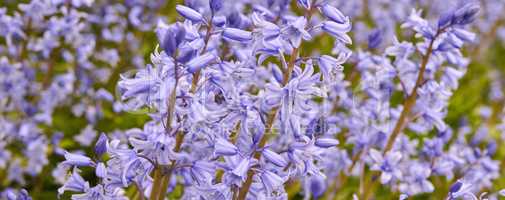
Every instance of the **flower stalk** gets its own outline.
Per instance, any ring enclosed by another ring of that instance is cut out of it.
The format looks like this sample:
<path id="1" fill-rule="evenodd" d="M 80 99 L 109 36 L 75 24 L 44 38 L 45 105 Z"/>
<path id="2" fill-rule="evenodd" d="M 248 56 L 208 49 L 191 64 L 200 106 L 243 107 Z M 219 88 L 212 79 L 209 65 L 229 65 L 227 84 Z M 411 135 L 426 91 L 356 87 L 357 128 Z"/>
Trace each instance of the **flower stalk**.
<path id="1" fill-rule="evenodd" d="M 263 148 L 268 140 L 268 136 L 272 131 L 272 127 L 276 117 L 279 107 L 275 107 L 269 114 L 265 126 L 265 134 L 263 134 L 261 138 L 257 148 L 259 149 Z M 295 61 L 296 61 L 298 57 L 298 53 L 299 49 L 298 48 L 294 48 L 289 61 L 286 72 L 283 75 L 282 87 L 288 83 L 295 65 Z M 247 174 L 247 179 L 239 190 L 238 197 L 237 195 L 237 200 L 244 200 L 246 197 L 253 180 L 253 177 L 255 173 L 254 171 L 250 169 Z M 255 159 L 259 160 L 262 154 L 259 152 L 255 152 L 254 157 Z"/>

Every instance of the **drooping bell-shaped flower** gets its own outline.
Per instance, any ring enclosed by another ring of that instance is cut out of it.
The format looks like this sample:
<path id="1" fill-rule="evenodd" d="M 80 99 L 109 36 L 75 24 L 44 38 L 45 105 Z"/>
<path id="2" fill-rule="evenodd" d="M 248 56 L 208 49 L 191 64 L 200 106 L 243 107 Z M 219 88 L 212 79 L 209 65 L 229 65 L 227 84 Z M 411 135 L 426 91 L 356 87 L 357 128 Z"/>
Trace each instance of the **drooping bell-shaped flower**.
<path id="1" fill-rule="evenodd" d="M 78 169 L 74 169 L 71 175 L 67 180 L 63 186 L 58 189 L 58 194 L 60 195 L 64 193 L 66 191 L 83 192 L 86 191 L 89 187 L 89 183 L 82 178 L 79 173 L 79 171 Z"/>
<path id="2" fill-rule="evenodd" d="M 331 138 L 319 138 L 315 140 L 315 145 L 322 148 L 327 148 L 334 147 L 339 144 L 339 141 L 335 139 Z"/>
<path id="3" fill-rule="evenodd" d="M 181 5 L 177 5 L 176 8 L 177 12 L 182 16 L 187 19 L 192 21 L 193 22 L 203 22 L 204 18 L 203 17 L 200 13 L 189 7 Z"/>
<path id="4" fill-rule="evenodd" d="M 260 178 L 263 185 L 268 194 L 271 194 L 272 192 L 277 190 L 282 187 L 285 181 L 283 178 L 276 174 L 270 171 L 266 170 L 260 174 Z"/>
<path id="5" fill-rule="evenodd" d="M 73 153 L 65 152 L 65 154 L 64 156 L 66 160 L 63 162 L 61 163 L 65 165 L 76 166 L 91 166 L 95 164 L 92 160 L 92 159 L 86 156 Z"/>
<path id="6" fill-rule="evenodd" d="M 280 155 L 273 151 L 268 149 L 264 149 L 262 152 L 262 154 L 264 157 L 266 159 L 276 165 L 280 167 L 284 167 L 287 165 L 287 161 Z"/>
<path id="7" fill-rule="evenodd" d="M 240 29 L 234 28 L 226 28 L 222 33 L 224 38 L 234 41 L 241 42 L 246 42 L 252 40 L 252 33 L 248 31 L 245 31 Z"/>
<path id="8" fill-rule="evenodd" d="M 214 145 L 214 154 L 217 156 L 229 156 L 236 155 L 238 152 L 238 148 L 227 140 L 226 140 L 222 138 L 218 138 L 216 141 L 216 143 Z"/>

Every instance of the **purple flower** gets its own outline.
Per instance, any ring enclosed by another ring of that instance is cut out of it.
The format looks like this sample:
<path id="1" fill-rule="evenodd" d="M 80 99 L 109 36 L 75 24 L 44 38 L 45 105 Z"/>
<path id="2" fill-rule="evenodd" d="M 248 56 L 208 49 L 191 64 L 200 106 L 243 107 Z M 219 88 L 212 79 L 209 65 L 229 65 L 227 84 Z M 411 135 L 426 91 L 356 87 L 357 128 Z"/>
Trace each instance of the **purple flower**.
<path id="1" fill-rule="evenodd" d="M 6 200 L 32 200 L 32 199 L 28 193 L 25 189 L 22 189 L 17 192 L 11 189 L 9 189 L 6 191 L 2 193 L 6 193 L 4 198 L 6 198 Z M 4 196 L 5 195 L 0 195 L 0 196 Z"/>
<path id="2" fill-rule="evenodd" d="M 215 13 L 216 12 L 220 10 L 223 6 L 223 0 L 209 0 L 209 4 L 212 11 L 213 12 Z"/>
<path id="3" fill-rule="evenodd" d="M 102 162 L 101 162 L 97 164 L 95 172 L 96 176 L 101 178 L 105 178 L 107 175 L 107 170 L 105 164 Z"/>
<path id="4" fill-rule="evenodd" d="M 74 139 L 82 145 L 85 146 L 90 146 L 91 144 L 94 140 L 97 134 L 98 133 L 94 130 L 92 125 L 88 125 L 82 130 L 80 134 L 74 136 Z"/>
<path id="5" fill-rule="evenodd" d="M 215 54 L 211 52 L 208 52 L 200 56 L 198 56 L 189 61 L 186 65 L 188 67 L 188 71 L 191 73 L 194 73 L 199 70 L 213 62 L 218 60 L 218 58 Z"/>
<path id="6" fill-rule="evenodd" d="M 65 165 L 76 166 L 91 166 L 96 164 L 89 158 L 89 157 L 73 153 L 65 152 L 65 158 L 66 160 L 61 163 Z"/>
<path id="7" fill-rule="evenodd" d="M 474 4 L 470 3 L 471 4 L 467 4 L 455 11 L 452 18 L 452 23 L 459 25 L 465 25 L 473 22 L 475 19 L 480 9 L 480 7 L 478 4 Z"/>
<path id="8" fill-rule="evenodd" d="M 408 166 L 408 170 L 406 174 L 404 174 L 403 180 L 401 180 L 405 182 L 400 184 L 400 191 L 407 194 L 413 195 L 421 193 L 426 193 L 433 192 L 435 188 L 433 184 L 428 180 L 431 174 L 431 170 L 429 166 L 423 163 L 419 163 L 414 161 Z"/>
<path id="9" fill-rule="evenodd" d="M 453 200 L 451 199 L 456 199 L 460 197 L 473 197 L 473 199 L 478 199 L 472 192 L 472 185 L 469 183 L 463 180 L 457 180 L 456 183 L 453 183 L 449 190 L 448 199 Z"/>
<path id="10" fill-rule="evenodd" d="M 267 171 L 263 171 L 260 175 L 260 178 L 263 185 L 268 194 L 273 194 L 271 193 L 278 190 L 281 188 L 283 188 L 283 185 L 286 180 L 274 173 L 266 170 Z"/>
<path id="11" fill-rule="evenodd" d="M 343 23 L 339 23 L 332 21 L 327 21 L 322 24 L 322 29 L 327 32 L 334 37 L 339 41 L 345 44 L 351 44 L 352 42 L 351 38 L 345 33 L 349 32 L 351 29 L 351 25 L 349 21 L 347 21 Z"/>
<path id="12" fill-rule="evenodd" d="M 276 153 L 275 152 L 268 149 L 264 149 L 262 152 L 262 153 L 264 157 L 267 160 L 271 162 L 277 166 L 281 167 L 285 167 L 288 164 L 286 160 L 280 155 Z"/>
<path id="13" fill-rule="evenodd" d="M 239 179 L 242 181 L 245 181 L 247 177 L 247 173 L 250 167 L 251 161 L 249 158 L 243 158 L 238 164 L 231 172 L 234 175 Z"/>
<path id="14" fill-rule="evenodd" d="M 238 148 L 234 145 L 226 140 L 222 138 L 218 138 L 215 143 L 214 146 L 214 154 L 217 156 L 232 156 L 237 154 L 238 152 Z"/>
<path id="15" fill-rule="evenodd" d="M 108 140 L 107 136 L 103 133 L 101 133 L 95 145 L 94 150 L 95 154 L 99 157 L 101 157 L 106 151 L 107 153 Z"/>
<path id="16" fill-rule="evenodd" d="M 79 174 L 79 173 L 78 169 L 74 169 L 71 175 L 67 180 L 63 186 L 58 189 L 58 195 L 60 195 L 64 193 L 66 191 L 83 192 L 89 189 L 89 183 L 82 178 Z"/>
<path id="17" fill-rule="evenodd" d="M 299 17 L 289 23 L 288 29 L 286 34 L 289 39 L 290 43 L 294 46 L 293 47 L 297 48 L 300 46 L 302 38 L 305 40 L 310 40 L 312 37 L 309 32 L 305 31 L 305 27 L 307 23 L 307 19 L 304 17 Z"/>
<path id="18" fill-rule="evenodd" d="M 324 148 L 337 147 L 335 146 L 339 144 L 339 141 L 335 139 L 329 138 L 319 138 L 315 140 L 315 145 L 320 147 L 322 148 Z"/>
<path id="19" fill-rule="evenodd" d="M 176 51 L 176 50 L 183 41 L 184 40 L 186 35 L 186 31 L 184 27 L 179 24 L 175 25 L 167 28 L 166 31 L 160 40 L 161 45 L 166 54 L 170 56 L 173 56 Z"/>
<path id="20" fill-rule="evenodd" d="M 324 177 L 318 176 L 313 176 L 309 178 L 307 178 L 308 184 L 307 188 L 308 190 L 309 188 L 310 194 L 314 196 L 314 198 L 318 198 L 323 195 L 327 188 L 326 184 L 324 180 Z"/>
<path id="21" fill-rule="evenodd" d="M 427 20 L 423 19 L 421 16 L 422 11 L 421 10 L 417 11 L 413 9 L 407 20 L 400 26 L 403 28 L 411 28 L 416 31 L 418 35 L 416 36 L 421 36 L 431 40 L 432 38 L 433 40 L 436 33 L 436 32 L 429 24 Z"/>
<path id="22" fill-rule="evenodd" d="M 189 7 L 181 5 L 177 5 L 176 8 L 177 12 L 182 16 L 187 19 L 192 21 L 193 22 L 197 23 L 198 22 L 203 22 L 204 20 L 203 16 L 198 12 Z"/>
<path id="23" fill-rule="evenodd" d="M 381 43 L 383 39 L 383 34 L 381 30 L 380 29 L 376 29 L 370 33 L 368 37 L 368 48 L 370 49 L 374 49 L 378 47 Z"/>
<path id="24" fill-rule="evenodd" d="M 372 165 L 370 169 L 374 171 L 381 171 L 381 180 L 380 178 L 381 183 L 385 184 L 395 179 L 399 179 L 402 175 L 402 171 L 398 168 L 398 165 L 403 155 L 399 152 L 391 152 L 386 155 L 387 156 L 382 156 L 382 153 L 374 149 L 369 150 L 369 155 L 371 159 L 372 163 Z"/>
<path id="25" fill-rule="evenodd" d="M 343 66 L 342 66 L 350 56 L 350 52 L 349 54 L 341 53 L 343 54 L 339 54 L 338 58 L 334 58 L 334 57 L 327 55 L 320 56 L 318 60 L 319 66 L 325 80 L 330 81 L 334 79 L 336 73 L 339 73 L 339 71 L 343 71 Z"/>
<path id="26" fill-rule="evenodd" d="M 311 0 L 297 0 L 297 2 L 301 5 L 306 9 L 307 9 L 307 10 L 311 8 Z"/>
<path id="27" fill-rule="evenodd" d="M 319 8 L 324 16 L 337 23 L 343 24 L 349 21 L 348 17 L 345 16 L 341 11 L 334 7 L 328 4 L 325 5 Z"/>
<path id="28" fill-rule="evenodd" d="M 252 40 L 252 33 L 250 32 L 235 28 L 226 28 L 222 33 L 224 38 L 234 41 L 241 42 L 246 42 Z"/>

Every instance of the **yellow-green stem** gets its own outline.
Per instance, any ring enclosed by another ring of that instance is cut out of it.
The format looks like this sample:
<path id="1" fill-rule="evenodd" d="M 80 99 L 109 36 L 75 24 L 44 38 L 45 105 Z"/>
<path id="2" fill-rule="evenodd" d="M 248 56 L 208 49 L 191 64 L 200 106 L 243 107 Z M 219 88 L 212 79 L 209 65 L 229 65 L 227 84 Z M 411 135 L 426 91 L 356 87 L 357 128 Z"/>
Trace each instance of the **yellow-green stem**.
<path id="1" fill-rule="evenodd" d="M 433 45 L 436 39 L 444 30 L 439 29 L 436 34 L 431 40 L 425 55 L 423 56 L 420 69 L 415 85 L 410 94 L 404 102 L 403 109 L 391 135 L 388 140 L 385 148 L 383 152 L 384 157 L 392 148 L 396 139 L 400 134 L 404 126 L 408 116 L 411 110 L 414 106 L 416 102 L 417 96 L 417 91 L 424 81 L 424 74 L 429 60 L 433 50 Z M 377 182 L 375 177 L 378 177 L 379 173 L 377 172 L 372 172 L 369 180 L 367 185 L 364 189 L 363 199 L 367 200 L 372 193 L 376 186 Z"/>
<path id="2" fill-rule="evenodd" d="M 174 169 L 177 162 L 173 161 L 168 167 L 168 171 L 160 176 L 154 178 L 153 186 L 153 191 L 157 191 L 153 196 L 153 192 L 151 192 L 151 200 L 155 200 L 158 199 L 163 200 L 166 192 L 168 188 L 168 183 L 170 180 Z M 211 35 L 212 27 L 212 20 L 210 20 L 204 41 L 204 46 L 202 52 L 199 54 L 203 54 L 207 49 L 208 43 L 210 39 Z M 200 74 L 200 69 L 193 75 L 192 85 L 191 85 L 190 93 L 195 93 L 197 87 Z M 174 151 L 179 153 L 181 145 L 184 139 L 184 134 L 180 132 L 177 132 L 176 141 L 176 145 Z M 175 86 L 174 90 L 169 101 L 169 108 L 168 113 L 173 112 L 175 105 Z M 166 128 L 170 129 L 170 121 L 173 115 L 169 114 L 167 117 Z M 156 167 L 159 168 L 160 166 Z M 176 73 L 177 76 L 177 70 Z"/>
<path id="3" fill-rule="evenodd" d="M 415 85 L 410 94 L 404 102 L 403 109 L 390 137 L 387 142 L 385 149 L 383 151 L 384 156 L 388 151 L 392 149 L 395 140 L 401 132 L 403 128 L 407 118 L 411 110 L 414 106 L 416 102 L 417 96 L 417 90 L 422 84 L 424 80 L 424 74 L 426 70 L 427 65 L 433 50 L 433 45 L 435 40 L 441 32 L 440 29 L 431 41 L 425 54 L 423 57 L 420 70 L 416 81 Z"/>
<path id="4" fill-rule="evenodd" d="M 267 135 L 271 133 L 271 129 L 272 127 L 277 113 L 278 107 L 276 107 L 269 113 L 265 127 L 265 133 L 260 140 L 259 145 L 258 143 L 258 148 L 260 148 L 264 147 L 266 143 L 268 138 Z M 283 74 L 283 78 L 282 85 L 284 86 L 288 83 L 291 76 L 291 73 L 295 65 L 295 62 L 298 56 L 298 48 L 294 48 L 289 61 L 288 66 L 287 72 Z M 247 178 L 242 187 L 240 188 L 239 193 L 237 199 L 240 200 L 244 200 L 246 197 L 253 180 L 254 172 L 253 170 L 249 170 L 247 174 Z M 260 152 L 256 152 L 254 156 L 254 158 L 259 160 L 261 158 L 261 154 Z"/>
<path id="5" fill-rule="evenodd" d="M 157 166 L 154 170 L 153 180 L 152 187 L 149 200 L 150 199 L 153 200 L 158 198 L 159 194 L 160 187 L 159 187 L 161 180 L 161 169 L 158 167 Z"/>
<path id="6" fill-rule="evenodd" d="M 176 165 L 176 161 L 174 159 L 168 167 L 168 171 L 167 172 L 161 171 L 163 172 L 161 178 L 160 176 L 161 181 L 159 194 L 157 200 L 163 200 L 168 189 L 168 184 L 170 180 Z M 182 143 L 184 138 L 184 134 L 182 132 L 178 132 L 176 136 L 176 144 L 174 148 L 175 153 L 176 152 L 180 152 Z M 152 200 L 156 200 L 156 199 L 152 199 Z"/>

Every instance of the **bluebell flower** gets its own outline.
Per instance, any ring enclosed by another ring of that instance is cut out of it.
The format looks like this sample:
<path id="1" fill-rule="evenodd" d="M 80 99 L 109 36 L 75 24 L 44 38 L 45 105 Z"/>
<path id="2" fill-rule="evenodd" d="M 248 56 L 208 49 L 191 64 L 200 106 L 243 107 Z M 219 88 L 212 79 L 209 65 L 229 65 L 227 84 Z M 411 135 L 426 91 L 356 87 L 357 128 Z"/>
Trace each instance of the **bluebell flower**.
<path id="1" fill-rule="evenodd" d="M 81 194 L 76 194 L 72 195 L 72 199 L 78 200 L 95 199 L 113 199 L 124 200 L 128 199 L 119 192 L 117 191 L 108 192 L 105 189 L 102 185 L 98 185 L 96 186 L 91 188 Z"/>
<path id="2" fill-rule="evenodd" d="M 287 166 L 288 162 L 280 155 L 279 154 L 274 152 L 274 151 L 268 149 L 264 149 L 262 152 L 263 155 L 265 159 L 280 167 L 284 167 Z"/>
<path id="3" fill-rule="evenodd" d="M 349 32 L 351 29 L 351 25 L 349 21 L 347 21 L 343 23 L 339 23 L 331 21 L 327 21 L 322 23 L 322 30 L 326 31 L 327 32 L 334 37 L 340 42 L 344 43 L 345 44 L 351 44 L 352 42 L 351 38 L 345 33 Z"/>
<path id="4" fill-rule="evenodd" d="M 223 6 L 223 0 L 209 0 L 209 4 L 212 11 L 213 12 L 215 13 L 216 12 L 220 10 Z"/>
<path id="5" fill-rule="evenodd" d="M 432 138 L 434 139 L 429 139 L 424 141 L 423 149 L 423 153 L 430 158 L 433 158 L 441 156 L 443 153 L 444 141 L 440 138 Z"/>
<path id="6" fill-rule="evenodd" d="M 468 4 L 467 4 L 455 11 L 452 18 L 452 23 L 459 25 L 465 25 L 470 23 L 474 21 L 480 9 L 480 7 L 478 4 L 470 3 Z"/>
<path id="7" fill-rule="evenodd" d="M 176 8 L 177 12 L 182 16 L 187 19 L 197 23 L 198 22 L 204 22 L 204 19 L 202 15 L 198 12 L 189 7 L 181 5 L 177 5 Z"/>
<path id="8" fill-rule="evenodd" d="M 324 80 L 329 81 L 334 80 L 336 75 L 335 74 L 340 72 L 338 71 L 343 71 L 343 66 L 342 66 L 351 55 L 352 54 L 341 53 L 343 54 L 339 54 L 338 58 L 335 58 L 331 56 L 327 55 L 322 55 L 318 60 L 319 66 L 324 79 Z"/>
<path id="9" fill-rule="evenodd" d="M 65 152 L 65 158 L 66 160 L 61 163 L 65 165 L 76 166 L 90 166 L 95 165 L 95 164 L 92 159 L 86 156 L 73 153 Z"/>
<path id="10" fill-rule="evenodd" d="M 5 200 L 32 200 L 32 199 L 28 193 L 25 189 L 22 189 L 18 191 L 15 191 L 11 189 L 9 189 L 5 191 L 0 195 L 0 197 L 7 199 Z"/>
<path id="11" fill-rule="evenodd" d="M 418 163 L 414 161 L 408 167 L 407 173 L 404 176 L 402 180 L 405 183 L 401 183 L 399 187 L 400 191 L 407 194 L 413 195 L 421 193 L 426 193 L 433 192 L 435 188 L 433 184 L 428 180 L 431 174 L 431 170 L 427 164 L 422 163 Z"/>
<path id="12" fill-rule="evenodd" d="M 107 175 L 107 170 L 105 164 L 102 162 L 101 162 L 97 164 L 95 172 L 96 176 L 101 178 L 105 178 Z"/>
<path id="13" fill-rule="evenodd" d="M 270 171 L 266 170 L 262 172 L 261 171 L 260 176 L 261 182 L 263 185 L 268 195 L 269 194 L 273 194 L 271 193 L 278 190 L 281 188 L 283 188 L 283 185 L 286 180 L 281 177 L 275 173 L 274 173 Z"/>
<path id="14" fill-rule="evenodd" d="M 252 40 L 252 33 L 248 31 L 240 30 L 242 29 L 232 28 L 226 28 L 222 33 L 224 38 L 234 41 L 242 42 L 246 42 Z"/>
<path id="15" fill-rule="evenodd" d="M 190 73 L 193 73 L 199 70 L 213 62 L 217 60 L 219 58 L 213 53 L 211 51 L 200 56 L 195 57 L 186 64 Z"/>
<path id="16" fill-rule="evenodd" d="M 34 176 L 41 172 L 44 165 L 48 164 L 49 162 L 47 155 L 48 149 L 47 141 L 42 137 L 39 138 L 31 141 L 27 143 L 26 144 L 26 148 L 23 153 L 28 159 L 25 169 L 27 173 L 33 176 Z"/>
<path id="17" fill-rule="evenodd" d="M 214 154 L 217 156 L 229 156 L 236 155 L 238 152 L 238 148 L 234 145 L 225 139 L 221 138 L 218 138 L 215 143 L 214 146 Z"/>
<path id="18" fill-rule="evenodd" d="M 204 185 L 195 185 L 187 186 L 185 189 L 184 196 L 181 198 L 186 199 L 203 198 L 207 198 L 215 200 L 222 199 L 231 199 L 232 197 L 232 193 L 230 189 L 230 187 L 223 183 L 217 183 L 219 184 L 210 185 L 212 184 Z"/>
<path id="19" fill-rule="evenodd" d="M 295 172 L 300 175 L 313 175 L 324 176 L 320 170 L 320 166 L 316 165 L 314 162 L 322 160 L 322 156 L 324 152 L 322 148 L 315 146 L 315 142 L 314 138 L 310 139 L 305 136 L 301 136 L 299 141 L 293 142 L 290 146 L 288 152 L 288 157 L 293 164 L 295 169 Z"/>
<path id="20" fill-rule="evenodd" d="M 168 27 L 163 35 L 159 38 L 160 40 L 161 45 L 166 54 L 170 56 L 173 56 L 180 44 L 184 41 L 186 34 L 186 32 L 185 27 L 180 24 L 176 24 L 176 25 Z"/>
<path id="21" fill-rule="evenodd" d="M 401 60 L 405 60 L 409 58 L 415 51 L 416 50 L 413 44 L 409 42 L 405 41 L 401 42 L 396 38 L 394 38 L 393 43 L 395 44 L 385 49 L 385 51 L 387 55 L 391 55 L 396 57 L 397 59 Z"/>
<path id="22" fill-rule="evenodd" d="M 249 169 L 251 162 L 251 160 L 247 158 L 243 158 L 236 167 L 232 170 L 232 174 L 239 178 L 243 181 L 245 181 L 247 177 L 247 172 Z"/>
<path id="23" fill-rule="evenodd" d="M 267 92 L 265 97 L 263 103 L 266 108 L 270 108 L 279 105 L 280 107 L 280 118 L 283 123 L 280 125 L 286 129 L 287 127 L 289 116 L 293 111 L 298 110 L 309 110 L 311 105 L 308 105 L 306 99 L 311 98 L 314 96 L 321 96 L 322 94 L 321 90 L 315 86 L 319 81 L 319 74 L 313 74 L 314 72 L 313 66 L 311 64 L 307 64 L 303 72 L 298 72 L 300 75 L 288 82 L 286 86 L 282 87 L 277 83 L 271 83 L 266 86 Z"/>
<path id="24" fill-rule="evenodd" d="M 216 169 L 215 165 L 211 162 L 201 161 L 195 161 L 190 169 L 190 171 L 192 176 L 198 183 L 198 184 L 202 185 L 205 183 L 210 184 Z"/>
<path id="25" fill-rule="evenodd" d="M 322 148 L 327 148 L 334 147 L 339 144 L 339 141 L 335 139 L 329 138 L 319 138 L 315 140 L 315 145 Z"/>
<path id="26" fill-rule="evenodd" d="M 399 162 L 402 158 L 402 154 L 399 152 L 391 152 L 386 155 L 387 156 L 382 156 L 382 153 L 374 149 L 369 150 L 369 155 L 372 162 L 372 166 L 369 168 L 374 171 L 378 171 L 382 172 L 381 175 L 380 180 L 382 184 L 386 184 L 393 180 L 396 180 L 402 177 L 402 172 L 398 167 Z"/>
<path id="27" fill-rule="evenodd" d="M 469 183 L 463 180 L 457 180 L 456 182 L 452 184 L 449 190 L 448 197 L 448 199 L 456 199 L 460 197 L 473 197 L 473 199 L 477 199 L 477 198 L 472 192 L 472 185 Z"/>
<path id="28" fill-rule="evenodd" d="M 383 35 L 382 30 L 378 29 L 376 29 L 370 33 L 368 37 L 368 48 L 370 49 L 374 49 L 378 47 L 382 42 L 383 38 Z"/>
<path id="29" fill-rule="evenodd" d="M 7 180 L 10 182 L 16 182 L 19 184 L 24 185 L 26 181 L 23 175 L 25 172 L 25 171 L 21 163 L 21 159 L 17 158 L 13 158 L 9 164 L 9 168 L 7 170 Z"/>
<path id="30" fill-rule="evenodd" d="M 300 46 L 302 38 L 305 40 L 310 40 L 312 37 L 309 32 L 305 31 L 305 27 L 307 23 L 307 19 L 304 17 L 299 17 L 290 22 L 288 27 L 286 31 L 286 35 L 289 40 L 293 46 L 293 47 L 297 48 Z"/>
<path id="31" fill-rule="evenodd" d="M 298 3 L 303 7 L 308 10 L 310 9 L 312 4 L 311 5 L 311 0 L 297 0 Z"/>
<path id="32" fill-rule="evenodd" d="M 92 125 L 87 125 L 81 132 L 80 134 L 74 136 L 74 139 L 82 145 L 85 146 L 89 146 L 94 140 L 97 134 L 98 133 L 94 130 Z"/>
<path id="33" fill-rule="evenodd" d="M 97 141 L 96 142 L 94 149 L 94 153 L 99 157 L 100 157 L 105 153 L 107 152 L 108 140 L 107 136 L 103 133 L 101 133 Z"/>
<path id="34" fill-rule="evenodd" d="M 406 21 L 400 26 L 403 28 L 411 28 L 416 31 L 416 36 L 419 37 L 424 37 L 428 39 L 434 39 L 436 32 L 429 24 L 428 21 L 421 17 L 422 10 L 412 10 L 411 13 Z"/>
<path id="35" fill-rule="evenodd" d="M 58 189 L 58 195 L 60 195 L 64 193 L 66 191 L 83 192 L 89 189 L 89 183 L 82 178 L 79 173 L 78 169 L 74 169 L 72 173 L 68 179 L 63 186 Z"/>
<path id="36" fill-rule="evenodd" d="M 313 196 L 314 198 L 318 198 L 322 196 L 327 189 L 326 183 L 325 181 L 325 177 L 317 176 L 318 175 L 314 176 L 308 177 L 304 180 L 306 180 L 308 186 L 306 186 L 306 188 L 310 194 L 310 196 Z"/>
<path id="37" fill-rule="evenodd" d="M 261 31 L 265 41 L 269 41 L 275 39 L 279 37 L 281 33 L 281 28 L 276 24 L 266 20 L 266 19 L 263 18 L 265 17 L 255 12 L 251 16 L 253 24 Z"/>
<path id="38" fill-rule="evenodd" d="M 222 27 L 226 25 L 226 17 L 224 16 L 216 16 L 212 18 L 212 24 L 218 27 Z"/>
<path id="39" fill-rule="evenodd" d="M 457 88 L 459 84 L 458 83 L 459 79 L 465 74 L 465 71 L 461 71 L 457 69 L 450 67 L 446 67 L 448 68 L 445 68 L 444 72 L 441 78 L 442 83 L 443 82 L 452 89 L 456 89 Z"/>
<path id="40" fill-rule="evenodd" d="M 320 9 L 323 15 L 333 21 L 337 23 L 344 24 L 349 21 L 349 18 L 345 16 L 342 12 L 333 6 L 329 4 L 325 4 L 325 5 L 320 7 Z"/>

